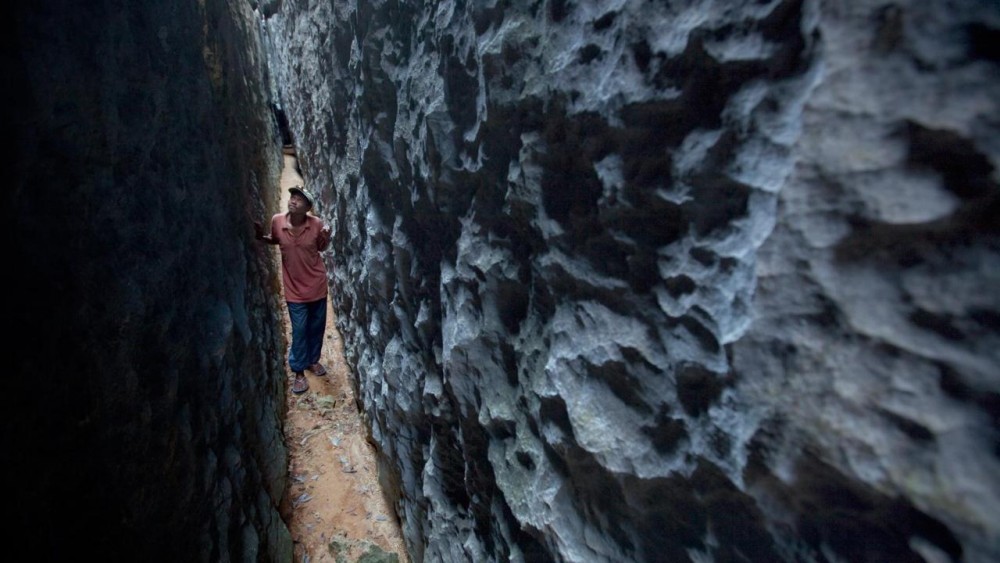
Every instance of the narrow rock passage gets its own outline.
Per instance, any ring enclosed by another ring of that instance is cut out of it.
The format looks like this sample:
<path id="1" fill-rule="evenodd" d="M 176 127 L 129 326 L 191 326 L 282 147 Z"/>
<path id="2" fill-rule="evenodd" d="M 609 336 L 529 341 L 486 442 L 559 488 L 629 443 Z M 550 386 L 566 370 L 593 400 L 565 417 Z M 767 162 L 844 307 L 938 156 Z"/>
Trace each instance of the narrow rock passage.
<path id="1" fill-rule="evenodd" d="M 365 432 L 348 379 L 351 375 L 343 357 L 342 341 L 336 327 L 334 313 L 328 299 L 327 331 L 321 361 L 328 371 L 324 378 L 306 371 L 310 389 L 301 395 L 295 395 L 290 390 L 292 375 L 286 364 L 288 413 L 285 425 L 285 436 L 289 451 L 291 485 L 282 504 L 282 514 L 289 527 L 294 543 L 294 561 L 306 563 L 357 561 L 362 555 L 369 554 L 365 561 L 409 561 L 395 517 L 379 486 L 373 446 L 365 439 Z M 304 184 L 297 171 L 295 155 L 286 151 L 281 182 L 281 210 L 286 209 L 289 187 Z M 287 312 L 283 310 L 282 315 L 287 341 L 291 341 Z M 276 260 L 280 260 L 280 251 L 272 246 Z"/>

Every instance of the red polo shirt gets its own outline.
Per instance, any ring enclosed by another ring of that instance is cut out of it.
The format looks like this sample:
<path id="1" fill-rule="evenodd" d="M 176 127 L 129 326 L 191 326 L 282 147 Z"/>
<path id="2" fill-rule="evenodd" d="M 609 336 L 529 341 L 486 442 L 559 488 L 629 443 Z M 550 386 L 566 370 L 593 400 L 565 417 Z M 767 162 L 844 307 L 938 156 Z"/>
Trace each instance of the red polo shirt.
<path id="1" fill-rule="evenodd" d="M 271 237 L 278 242 L 281 253 L 282 271 L 285 297 L 288 302 L 300 303 L 316 301 L 327 297 L 327 283 L 326 268 L 320 253 L 326 249 L 331 238 L 322 231 L 323 223 L 317 216 L 307 215 L 305 225 L 298 235 L 291 234 L 288 213 L 274 214 L 271 223 Z"/>

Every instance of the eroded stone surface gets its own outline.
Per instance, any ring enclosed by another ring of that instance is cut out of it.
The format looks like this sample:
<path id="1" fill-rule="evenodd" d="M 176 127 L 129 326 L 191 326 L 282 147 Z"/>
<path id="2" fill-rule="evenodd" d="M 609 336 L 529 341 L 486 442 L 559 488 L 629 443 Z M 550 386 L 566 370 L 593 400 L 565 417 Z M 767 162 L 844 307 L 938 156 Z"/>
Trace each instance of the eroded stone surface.
<path id="1" fill-rule="evenodd" d="M 12 29 L 3 47 L 4 127 L 13 161 L 5 188 L 5 225 L 10 244 L 6 342 L 14 367 L 3 378 L 2 478 L 5 488 L 4 559 L 47 561 L 291 561 L 291 539 L 277 509 L 287 482 L 287 458 L 281 430 L 284 389 L 283 347 L 276 278 L 269 252 L 253 240 L 252 220 L 267 216 L 281 164 L 277 131 L 268 103 L 256 19 L 245 3 L 221 1 L 162 3 L 41 1 L 8 6 Z"/>
<path id="2" fill-rule="evenodd" d="M 993 560 L 998 555 L 997 376 L 998 277 L 997 200 L 997 7 L 971 0 L 933 8 L 914 1 L 875 6 L 862 2 L 619 2 L 290 2 L 261 5 L 277 96 L 288 116 L 304 173 L 335 228 L 333 292 L 348 359 L 358 372 L 358 394 L 382 453 L 386 486 L 396 498 L 409 547 L 417 560 L 716 561 L 741 560 Z"/>

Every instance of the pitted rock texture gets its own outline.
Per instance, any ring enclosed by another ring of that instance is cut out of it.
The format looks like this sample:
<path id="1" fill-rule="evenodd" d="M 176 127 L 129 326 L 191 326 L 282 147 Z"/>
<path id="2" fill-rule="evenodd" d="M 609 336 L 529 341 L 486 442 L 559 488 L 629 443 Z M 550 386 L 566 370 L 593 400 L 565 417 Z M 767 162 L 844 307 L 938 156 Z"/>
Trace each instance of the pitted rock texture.
<path id="1" fill-rule="evenodd" d="M 999 7 L 973 2 L 928 6 L 914 2 L 873 7 L 826 7 L 819 27 L 825 43 L 824 72 L 803 113 L 803 133 L 797 146 L 798 165 L 780 194 L 776 229 L 758 253 L 758 286 L 753 327 L 733 347 L 738 395 L 759 417 L 746 472 L 748 486 L 758 491 L 758 500 L 792 516 L 791 507 L 816 505 L 821 512 L 808 524 L 800 515 L 777 519 L 785 530 L 815 534 L 848 561 L 867 560 L 910 548 L 925 561 L 993 561 L 1000 558 L 1000 321 L 1000 236 L 1000 199 L 998 107 L 1000 79 L 995 48 L 984 48 L 986 37 L 995 42 L 1000 28 Z"/>
<path id="2" fill-rule="evenodd" d="M 335 225 L 332 292 L 361 401 L 414 559 L 429 561 L 947 561 L 990 561 L 1000 556 L 997 517 L 998 294 L 997 199 L 997 7 L 971 0 L 933 8 L 913 1 L 873 6 L 864 2 L 556 1 L 539 2 L 260 2 L 275 89 L 298 147 L 304 176 L 323 201 L 321 213 Z"/>
<path id="3" fill-rule="evenodd" d="M 278 281 L 269 253 L 253 240 L 252 221 L 272 213 L 281 161 L 279 133 L 269 105 L 256 19 L 244 3 L 219 1 L 166 3 L 72 2 L 46 0 L 9 6 L 13 28 L 4 49 L 4 129 L 13 139 L 14 164 L 5 189 L 6 232 L 13 243 L 8 268 L 7 349 L 13 353 L 13 367 L 3 378 L 2 472 L 5 489 L 4 554 L 8 561 L 291 561 L 291 538 L 276 509 L 287 485 L 287 457 L 281 429 L 284 400 L 284 336 L 279 322 Z"/>

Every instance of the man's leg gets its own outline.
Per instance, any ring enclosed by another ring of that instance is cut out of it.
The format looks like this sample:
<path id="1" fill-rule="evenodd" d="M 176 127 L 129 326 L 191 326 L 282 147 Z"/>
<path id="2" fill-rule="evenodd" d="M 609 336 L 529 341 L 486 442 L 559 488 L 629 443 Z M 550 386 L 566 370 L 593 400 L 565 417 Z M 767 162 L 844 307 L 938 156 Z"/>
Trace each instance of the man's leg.
<path id="1" fill-rule="evenodd" d="M 306 363 L 308 369 L 318 376 L 325 375 L 326 371 L 319 362 L 321 356 L 325 333 L 326 321 L 327 299 L 323 299 L 309 303 L 309 312 L 306 329 L 307 334 L 306 338 L 308 359 Z"/>
<path id="2" fill-rule="evenodd" d="M 308 357 L 307 333 L 309 304 L 287 302 L 288 311 L 292 335 L 292 341 L 288 356 L 289 367 L 295 374 L 295 380 L 292 387 L 293 393 L 302 393 L 308 389 L 308 383 L 305 378 L 303 372 L 309 366 Z"/>

